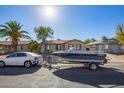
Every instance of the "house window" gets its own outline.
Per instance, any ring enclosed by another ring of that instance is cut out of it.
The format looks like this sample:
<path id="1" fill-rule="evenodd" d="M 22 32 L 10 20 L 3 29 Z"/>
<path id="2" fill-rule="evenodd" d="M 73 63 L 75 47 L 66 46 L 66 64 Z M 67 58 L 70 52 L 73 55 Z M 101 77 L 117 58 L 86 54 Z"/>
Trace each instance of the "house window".
<path id="1" fill-rule="evenodd" d="M 56 49 L 59 50 L 61 49 L 61 45 L 56 45 Z"/>
<path id="2" fill-rule="evenodd" d="M 105 45 L 105 49 L 108 49 L 108 45 Z"/>
<path id="3" fill-rule="evenodd" d="M 73 47 L 73 44 L 69 44 L 68 46 L 68 50 L 69 49 Z"/>
<path id="4" fill-rule="evenodd" d="M 0 49 L 3 49 L 2 45 L 0 45 Z"/>
<path id="5" fill-rule="evenodd" d="M 77 44 L 76 47 L 77 50 L 81 50 L 81 44 Z"/>
<path id="6" fill-rule="evenodd" d="M 6 45 L 3 47 L 8 48 Z"/>
<path id="7" fill-rule="evenodd" d="M 86 51 L 90 51 L 90 48 L 86 48 Z"/>
<path id="8" fill-rule="evenodd" d="M 50 49 L 50 45 L 47 45 L 47 50 L 49 50 Z"/>
<path id="9" fill-rule="evenodd" d="M 23 45 L 19 46 L 22 48 L 20 49 L 23 49 Z"/>

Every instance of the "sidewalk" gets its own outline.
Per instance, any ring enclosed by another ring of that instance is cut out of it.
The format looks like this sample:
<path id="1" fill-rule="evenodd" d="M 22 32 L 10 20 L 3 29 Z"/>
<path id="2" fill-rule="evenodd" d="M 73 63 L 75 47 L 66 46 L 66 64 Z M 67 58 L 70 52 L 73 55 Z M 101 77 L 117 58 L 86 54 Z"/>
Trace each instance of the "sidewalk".
<path id="1" fill-rule="evenodd" d="M 109 54 L 107 55 L 110 59 L 109 62 L 124 62 L 124 59 L 120 58 L 116 55 Z"/>

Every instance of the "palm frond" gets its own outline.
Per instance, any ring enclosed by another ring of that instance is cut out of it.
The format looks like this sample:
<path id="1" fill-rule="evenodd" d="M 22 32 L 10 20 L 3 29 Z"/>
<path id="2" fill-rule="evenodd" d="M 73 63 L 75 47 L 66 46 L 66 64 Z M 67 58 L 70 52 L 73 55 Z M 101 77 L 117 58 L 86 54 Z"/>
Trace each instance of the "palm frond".
<path id="1" fill-rule="evenodd" d="M 11 38 L 10 37 L 6 37 L 5 40 L 6 41 L 10 39 L 11 41 Z"/>
<path id="2" fill-rule="evenodd" d="M 9 30 L 9 27 L 5 25 L 0 25 L 0 28 L 1 26 L 4 30 L 5 29 Z"/>
<path id="3" fill-rule="evenodd" d="M 26 31 L 22 31 L 24 30 L 20 31 L 21 34 L 30 34 Z"/>
<path id="4" fill-rule="evenodd" d="M 34 30 L 36 34 L 38 40 L 42 40 L 42 41 L 47 39 L 49 36 L 49 38 L 53 38 L 53 34 L 54 32 L 50 27 L 46 27 L 40 26 L 39 27 L 35 27 Z"/>
<path id="5" fill-rule="evenodd" d="M 31 39 L 31 37 L 27 35 L 21 35 L 21 38 L 26 39 Z"/>

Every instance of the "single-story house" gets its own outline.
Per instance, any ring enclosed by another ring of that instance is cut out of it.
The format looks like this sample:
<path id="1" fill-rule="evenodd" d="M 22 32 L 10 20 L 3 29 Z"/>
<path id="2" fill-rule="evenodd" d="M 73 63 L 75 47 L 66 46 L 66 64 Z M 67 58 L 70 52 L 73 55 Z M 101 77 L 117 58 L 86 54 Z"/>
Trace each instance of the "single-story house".
<path id="1" fill-rule="evenodd" d="M 111 53 L 124 54 L 124 45 L 120 44 L 117 40 L 113 39 L 107 39 L 105 40 L 101 40 L 96 42 L 88 43 L 87 45 L 89 48 L 89 50 L 98 51 L 102 51 L 106 53 Z"/>
<path id="2" fill-rule="evenodd" d="M 55 40 L 48 40 L 46 43 L 47 45 L 47 49 L 52 51 L 63 50 L 67 50 L 72 47 L 75 47 L 75 49 L 80 50 L 86 50 L 86 45 L 80 40 L 75 39 L 71 40 L 64 40 L 59 39 Z M 43 49 L 42 50 L 43 52 Z"/>
<path id="3" fill-rule="evenodd" d="M 11 53 L 13 49 L 12 46 L 12 42 L 10 41 L 0 41 L 0 51 L 4 51 L 6 53 Z M 24 51 L 30 51 L 28 47 L 28 45 L 29 45 L 31 41 L 18 41 L 17 51 L 21 52 Z"/>
<path id="4" fill-rule="evenodd" d="M 75 39 L 69 40 L 64 40 L 58 39 L 56 40 L 47 40 L 46 45 L 47 43 L 47 50 L 54 51 L 62 50 L 66 50 L 72 47 L 75 47 L 75 49 L 85 51 L 102 51 L 106 53 L 111 53 L 124 54 L 124 45 L 120 44 L 119 42 L 114 39 L 101 40 L 99 41 L 86 44 L 84 44 L 84 42 L 80 40 Z M 0 41 L 0 51 L 5 51 L 5 53 L 11 53 L 13 49 L 12 50 L 12 45 L 11 41 Z M 30 51 L 29 46 L 30 43 L 31 45 L 31 41 L 19 41 L 18 44 L 17 51 L 23 51 L 27 52 Z M 41 51 L 40 49 L 38 50 L 40 54 L 41 53 L 44 51 L 44 47 L 42 43 L 41 44 Z"/>

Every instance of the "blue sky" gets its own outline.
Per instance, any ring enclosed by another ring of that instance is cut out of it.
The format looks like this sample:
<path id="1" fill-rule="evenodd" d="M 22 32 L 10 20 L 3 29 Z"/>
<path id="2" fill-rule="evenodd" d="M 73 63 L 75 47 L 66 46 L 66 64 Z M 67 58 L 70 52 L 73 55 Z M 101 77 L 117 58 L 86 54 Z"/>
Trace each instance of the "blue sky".
<path id="1" fill-rule="evenodd" d="M 80 6 L 76 5 L 78 6 L 55 6 L 58 16 L 56 19 L 52 20 L 47 19 L 43 17 L 43 10 L 42 6 L 0 6 L 0 24 L 4 24 L 6 22 L 10 21 L 15 20 L 19 22 L 23 25 L 23 29 L 29 32 L 32 38 L 36 40 L 36 37 L 34 31 L 34 27 L 41 25 L 44 26 L 51 26 L 51 28 L 55 31 L 54 35 L 54 39 L 78 39 L 83 40 L 88 38 L 92 38 L 99 39 L 103 36 L 112 37 L 115 35 L 116 27 L 118 23 L 124 23 L 124 6 L 82 6 L 84 5 Z"/>

